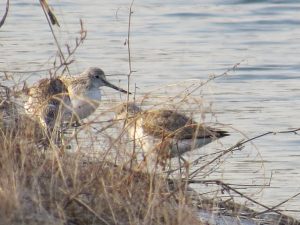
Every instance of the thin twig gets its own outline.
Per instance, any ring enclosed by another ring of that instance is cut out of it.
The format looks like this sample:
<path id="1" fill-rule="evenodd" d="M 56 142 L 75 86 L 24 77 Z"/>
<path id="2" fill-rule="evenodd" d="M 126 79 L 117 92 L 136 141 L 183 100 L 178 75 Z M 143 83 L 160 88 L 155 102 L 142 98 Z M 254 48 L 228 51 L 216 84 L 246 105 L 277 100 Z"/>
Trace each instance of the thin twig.
<path id="1" fill-rule="evenodd" d="M 93 214 L 93 215 L 106 224 L 108 225 L 111 223 L 109 223 L 98 215 L 95 211 L 86 204 L 77 198 L 73 198 L 74 201 L 80 205 Z"/>
<path id="2" fill-rule="evenodd" d="M 217 182 L 216 183 L 216 184 L 221 186 L 226 189 L 230 190 L 234 192 L 242 197 L 243 197 L 256 204 L 262 207 L 267 209 L 267 211 L 271 211 L 283 216 L 285 216 L 285 215 L 281 213 L 276 210 L 274 210 L 271 208 L 247 196 L 242 193 L 231 187 L 227 184 L 226 184 L 221 181 Z"/>
<path id="3" fill-rule="evenodd" d="M 256 215 L 262 214 L 270 211 L 274 211 L 274 209 L 279 207 L 281 205 L 300 195 L 300 193 L 298 193 L 293 196 L 289 198 L 274 206 L 270 209 L 268 209 L 259 213 L 255 214 Z M 279 212 L 277 210 L 274 212 Z"/>
<path id="4" fill-rule="evenodd" d="M 188 97 L 190 95 L 201 87 L 208 83 L 209 82 L 216 79 L 216 78 L 227 75 L 229 74 L 227 73 L 237 68 L 244 60 L 243 60 L 239 62 L 234 65 L 234 66 L 223 73 L 219 75 L 214 75 L 210 76 L 208 80 L 204 82 L 201 82 L 201 85 L 196 88 L 192 91 L 187 94 Z"/>
<path id="5" fill-rule="evenodd" d="M 5 13 L 1 21 L 0 22 L 0 26 L 1 28 L 4 23 L 6 19 L 8 13 L 9 7 L 9 0 L 7 0 L 6 3 L 6 8 Z"/>
<path id="6" fill-rule="evenodd" d="M 51 30 L 51 32 L 53 36 L 58 49 L 60 53 L 60 55 L 63 59 L 65 65 L 70 76 L 70 73 L 67 62 L 66 61 L 64 56 L 57 39 L 55 34 L 54 32 L 51 24 L 52 22 L 53 24 L 53 19 L 54 17 L 55 18 L 57 22 L 57 20 L 55 16 L 50 18 L 53 18 L 49 20 L 49 14 L 47 9 L 49 9 L 49 7 L 45 0 L 40 0 L 40 3 L 44 12 L 46 18 L 48 23 Z M 55 15 L 51 12 L 52 14 L 50 15 Z M 51 22 L 50 24 L 50 20 L 51 20 Z"/>
<path id="7" fill-rule="evenodd" d="M 127 43 L 128 55 L 129 71 L 128 75 L 126 76 L 128 77 L 127 84 L 127 101 L 129 101 L 129 97 L 130 81 L 130 77 L 132 73 L 131 60 L 131 56 L 130 43 L 130 39 L 131 23 L 131 16 L 133 12 L 132 13 L 132 9 L 134 1 L 135 0 L 132 0 L 131 4 L 129 8 L 129 13 L 128 24 L 128 28 L 127 39 L 125 43 Z"/>
<path id="8" fill-rule="evenodd" d="M 207 166 L 223 156 L 228 153 L 234 151 L 240 150 L 241 146 L 242 148 L 241 142 L 236 143 L 234 146 L 233 146 L 230 148 L 226 150 L 222 151 L 222 153 L 220 154 L 212 160 L 207 163 L 191 173 L 189 179 L 193 179 L 197 174 L 200 171 Z"/>
<path id="9" fill-rule="evenodd" d="M 244 144 L 251 141 L 255 139 L 257 139 L 261 137 L 265 136 L 269 134 L 273 134 L 273 135 L 285 133 L 293 133 L 299 135 L 297 132 L 298 131 L 300 131 L 300 128 L 299 128 L 292 130 L 288 131 L 284 131 L 274 132 L 276 131 L 267 132 L 263 134 L 256 136 L 250 139 L 248 139 L 240 144 Z"/>

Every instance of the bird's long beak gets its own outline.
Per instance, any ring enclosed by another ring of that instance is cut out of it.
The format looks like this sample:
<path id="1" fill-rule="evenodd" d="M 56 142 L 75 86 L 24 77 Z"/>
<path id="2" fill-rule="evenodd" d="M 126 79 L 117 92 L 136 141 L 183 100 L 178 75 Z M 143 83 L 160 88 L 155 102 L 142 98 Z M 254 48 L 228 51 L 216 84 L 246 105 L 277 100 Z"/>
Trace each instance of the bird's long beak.
<path id="1" fill-rule="evenodd" d="M 105 85 L 106 86 L 116 90 L 124 93 L 128 93 L 131 94 L 131 93 L 125 90 L 114 85 L 110 83 L 106 80 L 102 79 L 102 80 Z"/>

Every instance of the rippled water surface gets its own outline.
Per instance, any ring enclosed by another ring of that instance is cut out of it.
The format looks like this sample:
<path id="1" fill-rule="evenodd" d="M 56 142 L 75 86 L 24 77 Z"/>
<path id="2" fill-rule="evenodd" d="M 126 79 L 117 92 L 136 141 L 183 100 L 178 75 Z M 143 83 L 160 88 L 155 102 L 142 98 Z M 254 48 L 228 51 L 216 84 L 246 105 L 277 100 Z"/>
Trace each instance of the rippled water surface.
<path id="1" fill-rule="evenodd" d="M 299 119 L 300 105 L 299 71 L 300 67 L 299 53 L 300 45 L 300 3 L 293 1 L 192 1 L 134 1 L 131 25 L 131 56 L 133 73 L 131 79 L 131 91 L 137 86 L 137 98 L 158 87 L 191 79 L 207 80 L 213 74 L 218 75 L 233 67 L 237 63 L 242 62 L 236 69 L 208 84 L 202 92 L 198 91 L 194 93 L 193 98 L 203 95 L 206 100 L 212 103 L 212 110 L 216 115 L 206 118 L 210 121 L 225 124 L 230 127 L 223 127 L 231 132 L 231 136 L 222 139 L 223 147 L 230 147 L 243 137 L 241 133 L 251 138 L 269 131 L 282 131 L 300 127 Z M 120 81 L 120 86 L 126 87 L 129 68 L 127 47 L 124 43 L 127 37 L 129 1 L 76 1 L 48 1 L 61 24 L 60 28 L 54 27 L 58 40 L 66 53 L 64 44 L 68 43 L 74 47 L 74 38 L 80 27 L 79 19 L 81 18 L 88 33 L 86 40 L 76 51 L 74 63 L 70 65 L 71 74 L 77 74 L 91 66 L 101 67 L 107 74 L 119 74 L 108 78 L 113 83 Z M 249 143 L 241 152 L 235 152 L 211 179 L 223 179 L 227 182 L 237 184 L 251 184 L 257 182 L 261 184 L 262 177 L 269 179 L 273 171 L 271 186 L 264 189 L 258 200 L 269 206 L 273 206 L 300 192 L 300 139 L 298 135 L 288 133 L 266 136 L 253 141 L 257 149 Z M 29 0 L 25 2 L 11 1 L 9 14 L 5 24 L 0 30 L 0 71 L 34 71 L 53 67 L 54 57 L 57 49 L 41 8 L 38 1 Z M 47 72 L 29 73 L 22 73 L 23 78 L 28 78 L 29 84 L 47 75 Z M 280 209 L 299 210 L 300 196 L 284 204 Z M 157 92 L 166 96 L 174 96 L 180 88 L 174 87 L 165 92 Z M 120 95 L 103 88 L 108 98 L 113 96 L 116 101 L 120 101 Z M 4 13 L 5 1 L 0 2 L 0 14 Z M 299 213 L 289 212 L 294 216 L 300 218 Z M 205 151 L 215 146 L 213 144 L 205 147 Z M 242 189 L 245 194 L 254 190 Z M 186 85 L 194 83 L 190 80 Z"/>

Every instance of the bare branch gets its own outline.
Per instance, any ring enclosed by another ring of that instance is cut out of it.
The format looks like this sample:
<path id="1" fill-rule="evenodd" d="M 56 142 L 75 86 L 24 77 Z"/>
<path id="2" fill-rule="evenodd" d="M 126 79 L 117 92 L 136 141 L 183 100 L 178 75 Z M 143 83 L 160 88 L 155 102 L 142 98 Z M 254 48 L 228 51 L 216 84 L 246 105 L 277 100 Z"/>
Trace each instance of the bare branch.
<path id="1" fill-rule="evenodd" d="M 6 8 L 5 13 L 1 21 L 0 22 L 0 26 L 1 28 L 4 23 L 6 19 L 8 13 L 9 7 L 9 0 L 7 0 L 6 3 Z"/>

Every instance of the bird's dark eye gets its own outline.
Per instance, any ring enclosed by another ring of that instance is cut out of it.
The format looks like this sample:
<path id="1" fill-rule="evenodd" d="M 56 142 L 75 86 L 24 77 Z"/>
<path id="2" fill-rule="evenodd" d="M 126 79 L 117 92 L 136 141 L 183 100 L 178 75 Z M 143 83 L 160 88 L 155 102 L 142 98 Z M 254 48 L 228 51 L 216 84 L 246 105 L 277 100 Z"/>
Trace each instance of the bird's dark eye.
<path id="1" fill-rule="evenodd" d="M 100 76 L 99 75 L 95 75 L 95 78 L 100 78 Z"/>

